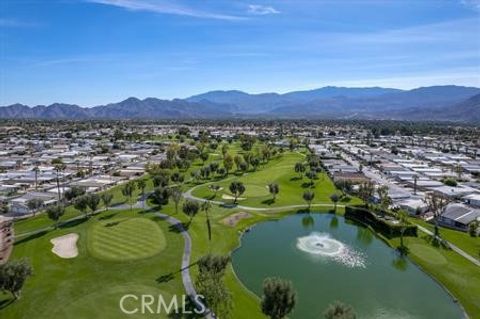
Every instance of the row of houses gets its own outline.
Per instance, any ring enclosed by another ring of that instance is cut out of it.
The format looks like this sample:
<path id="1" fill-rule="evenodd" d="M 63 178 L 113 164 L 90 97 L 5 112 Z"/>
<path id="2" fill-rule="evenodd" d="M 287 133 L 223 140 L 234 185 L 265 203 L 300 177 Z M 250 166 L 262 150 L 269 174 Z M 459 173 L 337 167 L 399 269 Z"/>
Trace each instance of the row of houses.
<path id="1" fill-rule="evenodd" d="M 424 199 L 427 193 L 433 192 L 447 198 L 451 201 L 438 221 L 445 226 L 466 231 L 470 223 L 480 220 L 480 185 L 476 180 L 476 173 L 480 166 L 480 161 L 463 154 L 452 152 L 446 154 L 426 146 L 402 147 L 391 148 L 387 147 L 371 146 L 361 143 L 351 144 L 344 141 L 336 141 L 335 146 L 341 149 L 343 153 L 353 157 L 368 168 L 369 176 L 377 184 L 387 185 L 389 189 L 389 195 L 395 206 L 403 209 L 412 214 L 421 214 L 427 219 L 432 218 Z M 383 138 L 384 145 L 388 138 Z M 397 145 L 391 142 L 386 145 Z M 448 180 L 453 182 L 447 183 Z"/>

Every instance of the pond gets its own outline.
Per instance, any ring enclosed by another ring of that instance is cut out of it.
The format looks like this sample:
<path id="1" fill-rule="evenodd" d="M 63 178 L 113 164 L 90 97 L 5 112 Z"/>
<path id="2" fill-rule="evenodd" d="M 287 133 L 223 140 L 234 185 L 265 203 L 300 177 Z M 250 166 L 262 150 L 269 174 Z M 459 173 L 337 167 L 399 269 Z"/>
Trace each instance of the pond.
<path id="1" fill-rule="evenodd" d="M 326 307 L 335 300 L 340 300 L 353 306 L 359 319 L 442 319 L 463 318 L 463 312 L 446 291 L 435 281 L 407 259 L 403 258 L 366 228 L 333 214 L 296 214 L 277 221 L 271 221 L 258 224 L 242 237 L 242 246 L 233 253 L 233 265 L 237 275 L 244 285 L 258 296 L 262 296 L 262 283 L 264 278 L 274 276 L 291 280 L 297 293 L 297 306 L 289 318 L 304 319 L 314 319 L 323 318 L 323 313 Z"/>

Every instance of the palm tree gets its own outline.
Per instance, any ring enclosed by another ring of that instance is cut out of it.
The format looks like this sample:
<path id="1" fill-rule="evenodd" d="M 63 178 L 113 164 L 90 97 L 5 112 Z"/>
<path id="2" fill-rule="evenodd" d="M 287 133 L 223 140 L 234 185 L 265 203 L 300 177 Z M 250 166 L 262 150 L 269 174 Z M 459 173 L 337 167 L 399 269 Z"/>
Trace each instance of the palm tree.
<path id="1" fill-rule="evenodd" d="M 313 180 L 317 177 L 317 173 L 315 171 L 311 170 L 307 172 L 306 175 L 310 180 L 310 187 L 313 187 L 314 183 Z"/>
<path id="2" fill-rule="evenodd" d="M 214 194 L 213 198 L 216 198 L 217 194 L 217 193 L 220 189 L 221 187 L 219 185 L 213 184 L 211 185 L 209 185 L 208 188 L 214 192 Z"/>
<path id="3" fill-rule="evenodd" d="M 294 170 L 295 168 L 295 172 L 300 174 L 300 178 L 303 178 L 303 174 L 305 171 L 305 167 L 303 163 L 301 162 L 297 162 L 295 165 Z"/>
<path id="4" fill-rule="evenodd" d="M 380 201 L 380 207 L 384 213 L 389 208 L 392 203 L 392 200 L 390 196 L 389 195 L 389 190 L 388 186 L 384 185 L 385 186 L 378 187 L 377 191 Z"/>
<path id="5" fill-rule="evenodd" d="M 175 187 L 171 189 L 171 198 L 173 199 L 175 206 L 175 212 L 178 213 L 178 207 L 179 203 L 181 200 L 182 196 L 182 192 L 180 188 L 179 187 Z"/>
<path id="6" fill-rule="evenodd" d="M 33 169 L 33 170 L 35 174 L 35 190 L 38 190 L 38 174 L 40 170 L 37 164 Z"/>
<path id="7" fill-rule="evenodd" d="M 337 204 L 339 200 L 339 196 L 337 194 L 333 194 L 330 196 L 330 200 L 334 203 L 334 210 L 336 213 L 337 208 Z"/>
<path id="8" fill-rule="evenodd" d="M 36 198 L 33 198 L 29 200 L 28 199 L 27 204 L 26 202 L 28 208 L 33 212 L 33 216 L 35 216 L 37 211 L 42 207 L 43 203 L 44 202 L 40 199 Z"/>
<path id="9" fill-rule="evenodd" d="M 229 148 L 228 144 L 223 144 L 221 150 L 223 157 L 224 159 L 225 157 L 228 152 Z"/>
<path id="10" fill-rule="evenodd" d="M 189 217 L 189 225 L 198 212 L 200 207 L 199 206 L 198 202 L 190 200 L 188 200 L 184 202 L 182 209 L 185 214 Z"/>
<path id="11" fill-rule="evenodd" d="M 434 218 L 434 239 L 438 239 L 440 236 L 438 223 L 438 219 L 444 212 L 449 203 L 449 199 L 434 192 L 430 192 L 432 193 L 427 193 L 426 197 L 423 199 L 428 208 L 429 211 L 433 214 Z"/>
<path id="12" fill-rule="evenodd" d="M 146 181 L 143 179 L 139 179 L 137 182 L 137 186 L 140 191 L 141 191 L 142 201 L 142 207 L 145 208 L 145 189 L 147 185 L 146 186 Z"/>
<path id="13" fill-rule="evenodd" d="M 210 242 L 211 240 L 211 226 L 209 214 L 209 210 L 211 209 L 211 205 L 209 201 L 204 201 L 201 206 L 201 211 L 204 211 L 206 215 L 206 219 L 208 234 L 208 238 Z"/>
<path id="14" fill-rule="evenodd" d="M 105 208 L 106 211 L 107 209 L 107 212 L 110 205 L 113 198 L 113 195 L 110 193 L 104 193 L 100 196 Z"/>
<path id="15" fill-rule="evenodd" d="M 84 217 L 88 217 L 87 211 L 88 205 L 88 200 L 87 196 L 89 195 L 83 195 L 83 196 L 76 198 L 74 202 L 74 208 L 81 212 L 86 216 Z"/>
<path id="16" fill-rule="evenodd" d="M 98 194 L 92 193 L 87 196 L 87 205 L 90 209 L 93 215 L 95 213 L 97 209 L 100 202 L 100 197 Z"/>
<path id="17" fill-rule="evenodd" d="M 279 192 L 279 185 L 276 183 L 272 183 L 268 185 L 269 191 L 273 196 L 273 201 L 277 200 L 276 199 L 276 196 Z"/>
<path id="18" fill-rule="evenodd" d="M 126 200 L 130 203 L 130 207 L 132 211 L 133 210 L 133 206 L 132 199 L 136 186 L 135 188 L 135 183 L 134 181 L 131 181 L 127 182 L 122 190 L 122 194 L 128 199 Z"/>
<path id="19" fill-rule="evenodd" d="M 61 205 L 54 205 L 56 206 L 51 206 L 47 208 L 47 215 L 49 218 L 50 219 L 55 222 L 54 226 L 56 230 L 58 227 L 58 222 L 60 218 L 64 213 L 64 207 Z"/>
<path id="20" fill-rule="evenodd" d="M 291 282 L 280 278 L 266 278 L 263 283 L 263 295 L 261 303 L 261 309 L 263 313 L 272 319 L 281 319 L 286 317 L 294 308 L 296 304 L 296 293 Z"/>
<path id="21" fill-rule="evenodd" d="M 408 215 L 405 211 L 401 210 L 396 214 L 398 219 L 399 219 L 401 228 L 400 229 L 400 245 L 399 250 L 401 254 L 406 254 L 407 252 L 407 248 L 404 244 L 404 234 L 406 230 L 407 226 L 408 219 Z"/>
<path id="22" fill-rule="evenodd" d="M 243 183 L 238 181 L 235 181 L 231 183 L 229 187 L 230 192 L 234 195 L 234 204 L 238 203 L 237 202 L 238 197 L 244 193 L 245 191 L 245 187 Z"/>
<path id="23" fill-rule="evenodd" d="M 58 194 L 58 200 L 60 203 L 61 199 L 60 182 L 59 177 L 59 173 L 64 170 L 65 170 L 66 167 L 62 160 L 59 158 L 52 160 L 52 163 L 56 172 L 56 179 Z"/>
<path id="24" fill-rule="evenodd" d="M 311 191 L 305 191 L 303 194 L 303 198 L 308 204 L 308 210 L 310 210 L 311 206 L 311 204 L 315 196 L 315 193 Z"/>

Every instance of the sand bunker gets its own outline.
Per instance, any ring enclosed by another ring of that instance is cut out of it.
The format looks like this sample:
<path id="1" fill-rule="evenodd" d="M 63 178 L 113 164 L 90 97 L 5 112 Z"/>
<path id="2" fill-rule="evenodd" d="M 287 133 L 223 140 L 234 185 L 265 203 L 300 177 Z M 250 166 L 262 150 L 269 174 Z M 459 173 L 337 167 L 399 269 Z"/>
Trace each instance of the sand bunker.
<path id="1" fill-rule="evenodd" d="M 74 258 L 78 255 L 78 250 L 76 244 L 79 237 L 78 233 L 71 233 L 66 235 L 54 238 L 49 241 L 53 244 L 52 252 L 58 256 L 65 259 Z"/>
<path id="2" fill-rule="evenodd" d="M 251 217 L 251 214 L 250 214 L 246 212 L 240 212 L 231 215 L 228 217 L 222 220 L 223 223 L 229 226 L 236 226 L 236 225 L 240 220 L 245 219 Z"/>
<path id="3" fill-rule="evenodd" d="M 235 198 L 233 196 L 225 194 L 223 194 L 222 197 L 222 199 L 229 200 L 234 200 Z M 245 200 L 247 198 L 239 197 L 238 196 L 237 201 Z"/>

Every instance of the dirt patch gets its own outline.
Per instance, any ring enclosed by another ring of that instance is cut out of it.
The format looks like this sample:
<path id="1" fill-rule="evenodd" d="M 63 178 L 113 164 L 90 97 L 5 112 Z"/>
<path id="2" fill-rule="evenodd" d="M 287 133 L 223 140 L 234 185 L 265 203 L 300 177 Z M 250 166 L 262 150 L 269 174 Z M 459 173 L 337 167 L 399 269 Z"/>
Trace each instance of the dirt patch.
<path id="1" fill-rule="evenodd" d="M 58 256 L 65 259 L 74 258 L 78 256 L 78 251 L 76 243 L 79 237 L 78 233 L 72 233 L 65 235 L 51 239 L 50 241 L 53 245 L 52 252 Z"/>
<path id="2" fill-rule="evenodd" d="M 245 219 L 251 217 L 251 214 L 250 214 L 246 212 L 240 212 L 231 215 L 221 221 L 225 224 L 232 227 L 236 226 L 239 221 L 243 219 Z"/>

